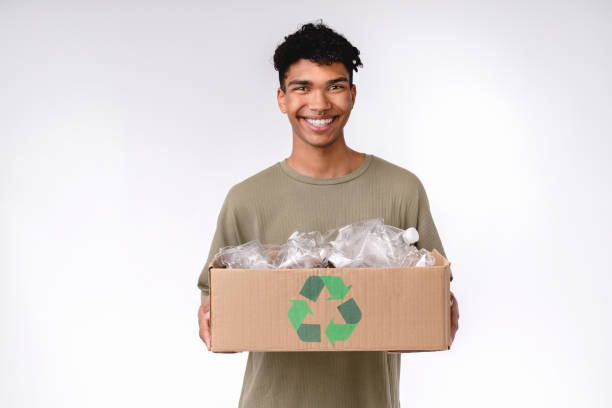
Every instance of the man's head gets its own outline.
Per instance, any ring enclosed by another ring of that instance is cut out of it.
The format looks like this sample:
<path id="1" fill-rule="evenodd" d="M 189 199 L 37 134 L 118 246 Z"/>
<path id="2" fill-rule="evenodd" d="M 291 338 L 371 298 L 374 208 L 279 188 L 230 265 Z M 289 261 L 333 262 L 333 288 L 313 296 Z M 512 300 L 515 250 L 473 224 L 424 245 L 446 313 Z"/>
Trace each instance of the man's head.
<path id="1" fill-rule="evenodd" d="M 357 72 L 359 67 L 363 66 L 359 56 L 360 52 L 343 36 L 321 23 L 315 24 L 309 23 L 304 25 L 297 31 L 289 36 L 285 36 L 285 41 L 276 48 L 274 55 L 274 65 L 279 74 L 279 81 L 281 90 L 286 93 L 286 86 L 285 81 L 287 72 L 292 64 L 301 59 L 306 59 L 319 64 L 330 64 L 334 62 L 341 62 L 345 67 L 349 76 L 349 86 L 352 86 L 353 70 Z"/>
<path id="2" fill-rule="evenodd" d="M 342 130 L 348 119 L 356 97 L 356 87 L 352 82 L 353 78 L 352 71 L 363 65 L 359 57 L 359 50 L 351 45 L 344 37 L 321 23 L 315 25 L 311 23 L 302 26 L 297 32 L 285 37 L 285 41 L 277 47 L 274 56 L 275 69 L 279 71 L 279 80 L 280 86 L 277 92 L 279 108 L 288 115 L 295 136 L 311 146 L 326 147 L 332 144 L 343 134 Z"/>

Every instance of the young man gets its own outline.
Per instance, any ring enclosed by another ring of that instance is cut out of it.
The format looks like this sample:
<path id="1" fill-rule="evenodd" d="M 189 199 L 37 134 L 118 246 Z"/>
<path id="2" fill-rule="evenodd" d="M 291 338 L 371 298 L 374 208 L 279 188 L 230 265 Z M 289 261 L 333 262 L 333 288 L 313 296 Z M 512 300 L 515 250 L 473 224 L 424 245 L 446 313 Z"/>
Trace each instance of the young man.
<path id="1" fill-rule="evenodd" d="M 346 145 L 343 131 L 355 102 L 356 86 L 352 83 L 353 71 L 362 65 L 358 50 L 342 36 L 322 24 L 306 24 L 279 45 L 274 56 L 275 67 L 279 72 L 278 106 L 287 115 L 292 128 L 293 148 L 289 157 L 233 186 L 227 194 L 218 218 L 217 227 L 206 263 L 199 278 L 198 286 L 202 292 L 202 305 L 199 310 L 200 335 L 210 351 L 210 334 L 209 291 L 207 269 L 216 252 L 223 246 L 234 246 L 256 239 L 263 243 L 283 244 L 293 231 L 324 231 L 368 218 L 383 217 L 385 224 L 401 228 L 416 227 L 419 233 L 418 247 L 437 250 L 444 255 L 444 250 L 430 212 L 427 196 L 419 179 L 411 172 L 375 156 L 354 151 Z M 249 352 L 240 399 L 239 407 L 353 407 L 399 407 L 399 384 L 401 355 L 373 351 L 369 352 Z M 451 293 L 452 339 L 458 327 L 458 306 Z"/>

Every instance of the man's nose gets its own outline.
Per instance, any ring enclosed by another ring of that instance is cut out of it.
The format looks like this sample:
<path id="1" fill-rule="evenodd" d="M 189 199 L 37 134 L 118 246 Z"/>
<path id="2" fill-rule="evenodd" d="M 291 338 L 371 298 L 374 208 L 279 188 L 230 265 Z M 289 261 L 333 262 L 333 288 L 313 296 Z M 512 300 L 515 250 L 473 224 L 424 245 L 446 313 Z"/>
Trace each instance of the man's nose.
<path id="1" fill-rule="evenodd" d="M 322 111 L 327 110 L 331 107 L 325 91 L 321 90 L 317 90 L 311 93 L 312 96 L 310 102 L 310 109 L 314 111 Z"/>

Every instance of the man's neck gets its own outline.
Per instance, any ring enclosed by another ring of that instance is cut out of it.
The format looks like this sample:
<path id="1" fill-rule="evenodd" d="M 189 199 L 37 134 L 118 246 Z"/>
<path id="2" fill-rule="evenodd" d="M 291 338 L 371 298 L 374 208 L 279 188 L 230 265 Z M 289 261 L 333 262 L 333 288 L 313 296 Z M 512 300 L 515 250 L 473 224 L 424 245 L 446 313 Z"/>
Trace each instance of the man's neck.
<path id="1" fill-rule="evenodd" d="M 360 167 L 365 159 L 366 155 L 355 151 L 344 145 L 343 148 L 325 149 L 312 148 L 305 150 L 293 148 L 291 156 L 286 159 L 286 163 L 294 170 L 299 173 L 309 177 L 320 178 L 331 178 L 340 177 L 351 173 Z"/>

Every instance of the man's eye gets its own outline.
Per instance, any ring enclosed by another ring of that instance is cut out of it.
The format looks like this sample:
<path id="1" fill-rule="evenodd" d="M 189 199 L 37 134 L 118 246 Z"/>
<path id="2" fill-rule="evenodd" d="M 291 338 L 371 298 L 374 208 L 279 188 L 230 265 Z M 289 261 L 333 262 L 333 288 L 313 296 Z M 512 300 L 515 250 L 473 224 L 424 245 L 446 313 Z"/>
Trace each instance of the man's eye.
<path id="1" fill-rule="evenodd" d="M 342 89 L 345 87 L 342 85 L 332 85 L 330 88 L 333 90 L 338 89 Z M 306 91 L 307 89 L 307 87 L 303 86 L 299 87 L 297 87 L 292 90 L 297 91 L 302 91 L 302 90 Z"/>

